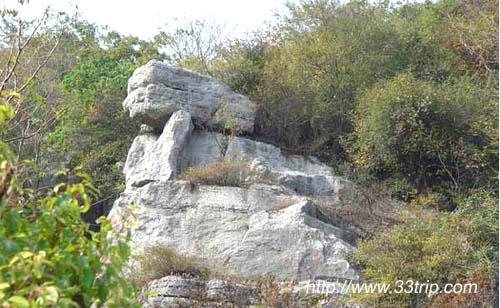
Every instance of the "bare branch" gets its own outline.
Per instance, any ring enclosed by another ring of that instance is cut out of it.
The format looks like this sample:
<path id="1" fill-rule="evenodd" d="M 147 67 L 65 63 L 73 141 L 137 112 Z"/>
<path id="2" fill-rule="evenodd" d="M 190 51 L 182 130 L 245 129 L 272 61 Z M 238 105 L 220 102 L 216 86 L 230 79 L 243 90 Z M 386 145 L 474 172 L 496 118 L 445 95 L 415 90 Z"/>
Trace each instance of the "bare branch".
<path id="1" fill-rule="evenodd" d="M 26 40 L 23 44 L 22 47 L 23 49 L 27 46 L 38 30 L 42 24 L 44 20 L 48 17 L 48 12 L 46 11 L 35 27 L 34 26 L 33 30 Z"/>
<path id="2" fill-rule="evenodd" d="M 14 56 L 15 44 L 12 44 L 11 48 L 10 49 L 9 55 L 6 61 L 2 66 L 3 67 L 1 72 L 0 74 L 3 75 L 9 70 L 10 64 L 12 60 L 13 54 Z"/>
<path id="3" fill-rule="evenodd" d="M 4 142 L 8 143 L 18 141 L 23 141 L 29 139 L 30 139 L 35 136 L 47 129 L 53 124 L 57 121 L 62 113 L 58 113 L 48 122 L 43 126 L 41 127 L 36 131 L 28 135 L 23 135 L 4 140 Z"/>
<path id="4" fill-rule="evenodd" d="M 23 25 L 22 20 L 18 19 L 17 44 L 17 50 L 16 54 L 14 58 L 14 63 L 12 67 L 9 71 L 7 75 L 0 84 L 0 94 L 2 93 L 5 88 L 5 86 L 8 81 L 9 80 L 16 69 L 16 68 L 19 63 L 19 59 L 21 55 L 23 50 L 21 45 L 21 41 L 22 29 Z"/>
<path id="5" fill-rule="evenodd" d="M 16 89 L 16 93 L 21 93 L 30 83 L 36 76 L 43 66 L 44 67 L 47 63 L 49 59 L 50 59 L 57 48 L 60 42 L 63 32 L 61 32 L 57 38 L 55 43 L 49 52 L 45 57 L 42 62 L 43 63 L 40 63 L 32 74 L 29 78 L 20 88 Z M 11 100 L 12 96 L 11 95 L 7 101 L 9 102 Z"/>

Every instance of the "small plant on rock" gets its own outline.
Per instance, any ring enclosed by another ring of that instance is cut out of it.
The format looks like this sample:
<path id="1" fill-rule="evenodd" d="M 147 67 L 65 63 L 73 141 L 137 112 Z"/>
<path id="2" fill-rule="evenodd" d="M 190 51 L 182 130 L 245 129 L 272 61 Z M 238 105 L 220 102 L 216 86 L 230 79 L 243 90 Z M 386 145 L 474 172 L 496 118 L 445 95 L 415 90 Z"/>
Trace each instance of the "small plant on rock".
<path id="1" fill-rule="evenodd" d="M 180 275 L 198 277 L 204 279 L 208 278 L 209 273 L 208 269 L 201 267 L 196 260 L 196 258 L 179 254 L 171 248 L 160 245 L 156 245 L 145 248 L 143 254 L 138 259 L 137 269 L 132 273 L 132 280 L 136 282 L 139 286 L 144 286 L 150 281 L 170 275 Z"/>
<path id="2" fill-rule="evenodd" d="M 187 180 L 196 185 L 209 185 L 224 186 L 245 187 L 249 185 L 252 178 L 255 177 L 255 172 L 252 170 L 247 161 L 230 158 L 222 158 L 205 166 L 199 167 L 192 167 L 187 169 L 180 175 L 181 179 Z"/>

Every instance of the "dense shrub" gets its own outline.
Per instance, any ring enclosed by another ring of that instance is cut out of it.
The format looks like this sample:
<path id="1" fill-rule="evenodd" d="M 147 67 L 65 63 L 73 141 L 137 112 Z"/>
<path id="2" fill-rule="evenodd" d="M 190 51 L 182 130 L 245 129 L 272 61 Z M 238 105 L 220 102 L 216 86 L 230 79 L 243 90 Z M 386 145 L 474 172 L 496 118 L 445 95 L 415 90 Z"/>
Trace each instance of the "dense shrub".
<path id="1" fill-rule="evenodd" d="M 390 58 L 397 50 L 397 44 L 392 44 L 393 28 L 383 19 L 384 11 L 383 5 L 369 5 L 359 2 L 351 2 L 345 5 L 338 5 L 331 1 L 311 1 L 298 5 L 290 5 L 288 14 L 284 16 L 276 32 L 268 35 L 265 49 L 265 62 L 259 70 L 259 87 L 251 93 L 259 103 L 262 113 L 257 127 L 260 133 L 270 140 L 292 151 L 312 153 L 326 160 L 337 162 L 343 157 L 343 149 L 339 139 L 352 130 L 351 117 L 354 106 L 354 99 L 359 89 L 364 89 L 383 76 L 391 76 L 394 65 Z"/>
<path id="2" fill-rule="evenodd" d="M 398 280 L 408 280 L 437 283 L 441 286 L 445 284 L 468 281 L 478 283 L 478 288 L 484 292 L 489 292 L 491 287 L 493 274 L 498 271 L 498 214 L 497 199 L 482 193 L 478 193 L 459 201 L 457 210 L 452 213 L 414 209 L 406 213 L 404 221 L 372 239 L 364 240 L 359 245 L 354 259 L 363 267 L 362 272 L 367 282 L 394 283 Z M 377 306 L 417 307 L 430 301 L 425 294 L 397 294 L 393 293 L 360 295 L 360 299 Z M 454 300 L 470 304 L 483 298 L 490 297 L 490 293 L 466 297 L 462 296 L 453 299 L 449 296 L 438 301 Z"/>
<path id="3" fill-rule="evenodd" d="M 414 199 L 412 200 L 411 204 L 416 207 L 423 208 L 439 210 L 450 210 L 451 206 L 449 200 L 442 194 L 433 192 L 431 193 L 424 193 L 416 195 Z"/>
<path id="4" fill-rule="evenodd" d="M 363 266 L 363 273 L 366 281 L 395 284 L 397 280 L 410 280 L 423 282 L 430 281 L 441 284 L 450 282 L 450 280 L 465 274 L 463 270 L 468 264 L 471 248 L 468 244 L 466 236 L 456 232 L 455 228 L 451 227 L 454 223 L 450 218 L 433 212 L 422 212 L 416 217 L 408 217 L 405 223 L 394 227 L 385 233 L 374 239 L 361 242 L 356 253 L 356 258 Z M 384 306 L 414 307 L 427 301 L 426 294 L 393 294 L 366 294 L 364 299 L 370 303 Z"/>
<path id="5" fill-rule="evenodd" d="M 207 164 L 209 165 L 198 167 L 191 167 L 185 170 L 180 176 L 181 179 L 187 180 L 196 185 L 206 185 L 229 186 L 243 187 L 249 185 L 251 180 L 256 175 L 250 167 L 247 161 L 230 158 L 224 158 L 214 162 Z"/>
<path id="6" fill-rule="evenodd" d="M 244 93 L 253 97 L 257 96 L 257 90 L 262 81 L 262 71 L 266 58 L 266 54 L 265 50 L 267 44 L 265 38 L 254 38 L 248 41 L 240 40 L 233 41 L 227 46 L 222 46 L 218 52 L 218 56 L 212 61 L 212 74 L 221 79 L 233 89 L 241 93 Z"/>
<path id="7" fill-rule="evenodd" d="M 357 114 L 355 124 L 355 140 L 352 147 L 352 152 L 358 169 L 373 173 L 380 179 L 397 176 L 405 178 L 420 191 L 432 186 L 445 185 L 456 192 L 483 184 L 493 183 L 495 174 L 492 169 L 497 163 L 497 155 L 485 151 L 491 142 L 491 138 L 486 131 L 476 124 L 482 120 L 484 109 L 489 110 L 488 106 L 495 105 L 495 101 L 478 100 L 477 96 L 483 90 L 477 89 L 467 80 L 463 80 L 441 84 L 420 80 L 408 75 L 399 75 L 394 80 L 382 82 L 358 99 Z M 490 124 L 494 117 L 489 119 Z"/>

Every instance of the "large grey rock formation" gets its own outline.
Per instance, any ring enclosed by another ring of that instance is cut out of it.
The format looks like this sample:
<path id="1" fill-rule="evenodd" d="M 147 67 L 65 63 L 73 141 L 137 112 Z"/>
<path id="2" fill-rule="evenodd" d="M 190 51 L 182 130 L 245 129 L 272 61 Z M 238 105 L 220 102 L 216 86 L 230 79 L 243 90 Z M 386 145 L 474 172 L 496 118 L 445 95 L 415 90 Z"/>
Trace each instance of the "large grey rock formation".
<path id="1" fill-rule="evenodd" d="M 137 225 L 133 233 L 133 243 L 141 247 L 159 244 L 174 248 L 181 253 L 196 256 L 206 263 L 223 268 L 227 273 L 245 277 L 272 273 L 279 276 L 306 279 L 322 276 L 355 279 L 356 275 L 345 259 L 346 255 L 352 251 L 352 246 L 343 239 L 350 239 L 350 234 L 341 229 L 330 224 L 313 203 L 305 197 L 286 194 L 280 187 L 260 184 L 253 185 L 248 188 L 209 186 L 192 187 L 190 183 L 183 181 L 173 181 L 164 183 L 153 182 L 125 192 L 115 204 L 113 213 L 130 204 L 139 206 L 134 213 Z"/>
<path id="2" fill-rule="evenodd" d="M 224 114 L 231 114 L 235 116 L 229 120 L 234 121 L 235 129 L 240 133 L 252 133 L 254 128 L 255 106 L 247 97 L 234 92 L 227 86 L 217 79 L 206 76 L 187 70 L 174 67 L 159 61 L 152 60 L 145 65 L 138 68 L 129 80 L 128 87 L 128 95 L 123 105 L 132 118 L 137 118 L 143 123 L 155 128 L 161 130 L 172 113 L 179 110 L 184 110 L 190 113 L 196 123 L 206 125 L 224 125 Z"/>
<path id="3" fill-rule="evenodd" d="M 164 127 L 160 135 L 147 130 L 135 139 L 130 149 L 125 166 L 126 189 L 115 203 L 110 215 L 113 223 L 118 224 L 133 221 L 132 242 L 134 253 L 139 254 L 143 247 L 160 244 L 171 247 L 184 254 L 197 256 L 203 263 L 217 267 L 226 273 L 243 277 L 255 276 L 270 273 L 282 278 L 309 279 L 319 277 L 332 277 L 344 279 L 357 279 L 357 274 L 351 267 L 345 257 L 353 251 L 353 235 L 340 224 L 322 211 L 325 206 L 341 206 L 345 201 L 356 202 L 356 191 L 352 183 L 333 174 L 331 169 L 314 158 L 283 154 L 278 147 L 249 139 L 193 129 L 192 121 L 198 121 L 200 115 L 187 108 L 141 109 L 140 104 L 149 102 L 131 102 L 137 98 L 128 98 L 125 105 L 139 112 L 144 111 L 148 118 L 156 118 Z M 177 177 L 185 168 L 206 166 L 225 157 L 243 161 L 254 173 L 248 186 L 238 187 L 194 185 Z M 136 71 L 129 83 L 131 96 L 137 95 L 134 91 L 159 83 L 178 89 L 187 79 L 191 80 L 197 74 L 165 66 L 158 62 L 151 62 L 146 66 Z M 184 94 L 178 93 L 168 98 L 155 97 L 156 106 L 167 105 Z M 202 89 L 211 86 L 225 88 L 214 81 L 196 77 L 207 84 Z M 239 119 L 250 119 L 244 111 L 235 115 Z M 252 119 L 241 124 L 249 133 Z M 133 204 L 133 215 L 129 209 Z"/>

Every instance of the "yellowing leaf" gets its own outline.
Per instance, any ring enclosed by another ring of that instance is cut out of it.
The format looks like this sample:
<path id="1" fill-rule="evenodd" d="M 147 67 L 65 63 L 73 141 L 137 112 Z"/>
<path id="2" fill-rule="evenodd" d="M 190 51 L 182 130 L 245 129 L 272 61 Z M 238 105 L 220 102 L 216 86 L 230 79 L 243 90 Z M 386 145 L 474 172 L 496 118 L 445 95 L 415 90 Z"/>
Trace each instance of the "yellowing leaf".
<path id="1" fill-rule="evenodd" d="M 22 257 L 23 258 L 25 259 L 30 257 L 33 256 L 33 253 L 28 251 L 22 251 L 20 254 Z"/>

